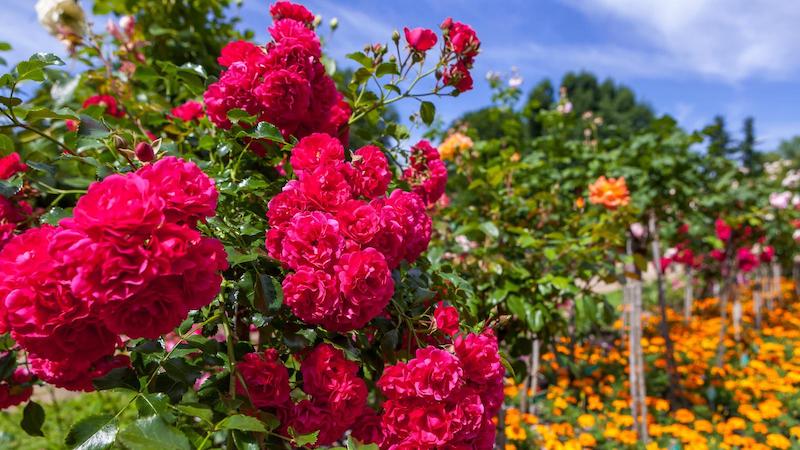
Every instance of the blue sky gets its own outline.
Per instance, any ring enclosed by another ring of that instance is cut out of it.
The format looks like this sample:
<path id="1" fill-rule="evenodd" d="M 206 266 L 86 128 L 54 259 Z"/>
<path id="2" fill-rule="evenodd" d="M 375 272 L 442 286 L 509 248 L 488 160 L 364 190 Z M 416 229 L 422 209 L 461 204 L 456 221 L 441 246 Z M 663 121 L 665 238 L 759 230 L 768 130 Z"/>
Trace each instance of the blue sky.
<path id="1" fill-rule="evenodd" d="M 341 62 L 345 54 L 371 42 L 387 42 L 394 28 L 422 26 L 437 29 L 442 19 L 449 16 L 472 25 L 484 44 L 474 70 L 476 89 L 456 99 L 441 99 L 438 111 L 447 122 L 461 111 L 487 105 L 490 96 L 484 76 L 489 70 L 507 72 L 515 65 L 524 78 L 527 89 L 546 76 L 557 81 L 565 71 L 586 69 L 630 86 L 658 112 L 675 116 L 685 128 L 696 129 L 710 122 L 712 115 L 721 114 L 727 117 L 732 131 L 738 132 L 745 115 L 754 115 L 762 149 L 772 149 L 780 140 L 800 133 L 800 2 L 781 0 L 535 0 L 480 1 L 476 0 L 407 0 L 400 2 L 365 0 L 308 0 L 303 3 L 326 20 L 337 16 L 341 25 L 328 44 L 327 51 Z M 4 0 L 4 14 L 0 19 L 0 41 L 10 41 L 16 49 L 7 59 L 15 61 L 34 51 L 63 52 L 59 44 L 38 27 L 33 9 L 34 0 Z M 245 0 L 241 11 L 245 26 L 256 31 L 260 41 L 266 40 L 269 3 L 263 0 Z"/>

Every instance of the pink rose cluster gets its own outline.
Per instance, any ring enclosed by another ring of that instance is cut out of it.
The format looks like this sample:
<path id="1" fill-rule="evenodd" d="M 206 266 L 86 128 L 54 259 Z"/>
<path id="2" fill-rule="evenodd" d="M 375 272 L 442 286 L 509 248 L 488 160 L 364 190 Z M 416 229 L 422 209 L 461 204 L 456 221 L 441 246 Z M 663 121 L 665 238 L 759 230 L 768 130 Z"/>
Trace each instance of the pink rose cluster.
<path id="1" fill-rule="evenodd" d="M 226 254 L 221 243 L 215 239 L 203 237 L 196 228 L 197 222 L 214 215 L 218 195 L 213 181 L 194 164 L 174 157 L 168 157 L 126 175 L 113 175 L 93 184 L 75 206 L 72 218 L 62 220 L 59 227 L 47 226 L 30 229 L 12 239 L 0 253 L 0 332 L 9 331 L 18 344 L 28 352 L 33 373 L 50 383 L 70 389 L 91 390 L 91 379 L 128 362 L 126 356 L 113 356 L 122 335 L 132 338 L 155 338 L 172 330 L 185 318 L 189 311 L 209 304 L 219 291 L 222 279 L 220 272 L 227 268 Z"/>
<path id="2" fill-rule="evenodd" d="M 344 148 L 338 140 L 326 134 L 313 134 L 300 140 L 293 150 L 289 162 L 299 179 L 289 181 L 281 192 L 269 202 L 267 215 L 270 227 L 266 235 L 266 244 L 269 255 L 293 271 L 283 280 L 284 302 L 298 318 L 310 324 L 320 325 L 331 331 L 343 332 L 361 328 L 384 310 L 395 292 L 391 271 L 403 261 L 414 262 L 427 247 L 431 236 L 431 220 L 426 214 L 424 201 L 415 193 L 397 190 L 386 196 L 391 177 L 386 157 L 378 147 L 369 145 L 355 151 L 350 162 L 344 160 Z"/>
<path id="3" fill-rule="evenodd" d="M 495 427 L 492 421 L 503 401 L 503 386 L 505 370 L 499 356 L 497 338 L 488 330 L 480 334 L 471 334 L 455 336 L 451 351 L 431 346 L 417 350 L 415 357 L 407 362 L 387 367 L 377 384 L 386 399 L 381 418 L 381 442 L 377 442 L 382 449 L 449 448 L 492 449 L 494 444 Z"/>
<path id="4" fill-rule="evenodd" d="M 344 353 L 328 344 L 319 344 L 303 359 L 300 368 L 302 379 L 302 389 L 308 398 L 295 402 L 291 399 L 289 377 L 287 369 L 274 349 L 268 349 L 261 353 L 249 353 L 236 365 L 243 381 L 237 381 L 237 394 L 249 399 L 254 408 L 276 412 L 280 418 L 282 434 L 287 434 L 290 426 L 298 436 L 319 431 L 316 445 L 328 445 L 340 439 L 346 431 L 354 425 L 362 410 L 366 410 L 367 387 L 363 379 L 358 376 L 358 364 L 346 359 Z"/>
<path id="5" fill-rule="evenodd" d="M 244 41 L 231 42 L 222 51 L 218 61 L 225 68 L 218 81 L 209 86 L 204 96 L 208 117 L 218 126 L 226 129 L 231 126 L 227 113 L 233 109 L 242 109 L 264 121 L 271 123 L 280 129 L 285 137 L 293 136 L 302 137 L 315 132 L 322 132 L 341 137 L 346 142 L 346 125 L 352 112 L 321 62 L 321 43 L 314 30 L 314 16 L 305 7 L 287 2 L 277 2 L 270 9 L 275 24 L 268 29 L 274 41 L 263 47 Z"/>
<path id="6" fill-rule="evenodd" d="M 26 220 L 32 213 L 32 208 L 25 200 L 14 200 L 0 195 L 0 250 L 13 237 L 14 232 L 18 225 Z M 0 157 L 0 180 L 6 180 L 18 173 L 26 171 L 28 167 L 21 159 L 20 155 L 16 152 L 4 157 Z"/>
<path id="7" fill-rule="evenodd" d="M 411 148 L 410 165 L 404 172 L 404 178 L 411 184 L 413 191 L 423 199 L 427 205 L 432 205 L 441 198 L 445 191 L 448 176 L 446 167 L 437 149 L 430 145 L 429 141 L 423 140 Z"/>
<path id="8" fill-rule="evenodd" d="M 441 24 L 445 45 L 445 58 L 451 61 L 442 74 L 442 82 L 447 86 L 453 86 L 460 92 L 471 90 L 473 86 L 473 80 L 470 72 L 480 48 L 480 42 L 475 31 L 470 26 L 448 18 Z"/>

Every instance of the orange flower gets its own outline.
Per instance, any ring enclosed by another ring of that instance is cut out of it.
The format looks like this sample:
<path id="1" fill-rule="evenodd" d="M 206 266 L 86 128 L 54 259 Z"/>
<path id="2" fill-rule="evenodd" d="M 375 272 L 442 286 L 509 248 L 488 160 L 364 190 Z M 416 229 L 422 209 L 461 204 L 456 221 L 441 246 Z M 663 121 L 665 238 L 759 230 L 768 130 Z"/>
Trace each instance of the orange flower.
<path id="1" fill-rule="evenodd" d="M 680 423 L 687 424 L 693 422 L 695 418 L 694 414 L 690 410 L 681 408 L 675 412 L 675 420 Z"/>
<path id="2" fill-rule="evenodd" d="M 629 192 L 624 177 L 614 178 L 607 178 L 601 175 L 594 183 L 589 185 L 589 201 L 593 204 L 602 205 L 609 209 L 614 209 L 628 204 L 630 199 Z"/>
<path id="3" fill-rule="evenodd" d="M 438 149 L 442 160 L 450 160 L 457 154 L 465 150 L 472 148 L 474 142 L 468 137 L 461 133 L 456 132 L 447 137 L 440 145 Z"/>
<path id="4" fill-rule="evenodd" d="M 585 201 L 583 197 L 581 196 L 582 197 L 577 197 L 575 201 L 575 207 L 578 209 L 583 209 L 583 208 L 585 205 Z"/>

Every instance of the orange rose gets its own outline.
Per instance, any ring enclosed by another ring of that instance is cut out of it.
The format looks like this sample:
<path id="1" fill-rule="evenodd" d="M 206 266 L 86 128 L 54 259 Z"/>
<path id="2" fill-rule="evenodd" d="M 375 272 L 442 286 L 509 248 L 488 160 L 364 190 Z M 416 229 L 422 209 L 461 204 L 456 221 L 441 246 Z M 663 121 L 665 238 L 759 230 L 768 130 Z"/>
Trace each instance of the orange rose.
<path id="1" fill-rule="evenodd" d="M 630 199 L 626 183 L 624 177 L 614 178 L 607 178 L 601 175 L 594 183 L 589 185 L 589 201 L 593 204 L 599 204 L 604 206 L 609 209 L 614 209 L 628 204 Z"/>

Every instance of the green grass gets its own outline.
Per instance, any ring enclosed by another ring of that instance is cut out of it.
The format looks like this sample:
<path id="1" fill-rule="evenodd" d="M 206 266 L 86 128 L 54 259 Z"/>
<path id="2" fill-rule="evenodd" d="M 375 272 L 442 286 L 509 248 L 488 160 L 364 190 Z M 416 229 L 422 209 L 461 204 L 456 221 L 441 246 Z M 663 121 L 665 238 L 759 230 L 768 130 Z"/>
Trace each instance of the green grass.
<path id="1" fill-rule="evenodd" d="M 5 449 L 23 450 L 60 449 L 67 448 L 64 444 L 64 439 L 72 424 L 85 417 L 97 414 L 115 414 L 128 403 L 133 394 L 108 391 L 79 394 L 71 398 L 59 400 L 54 402 L 47 391 L 50 387 L 38 387 L 38 401 L 44 408 L 46 416 L 43 428 L 44 437 L 33 437 L 26 434 L 20 426 L 24 404 L 14 408 L 0 412 L 0 448 Z M 136 411 L 134 407 L 130 407 L 122 414 L 122 420 L 131 419 L 135 416 Z"/>

